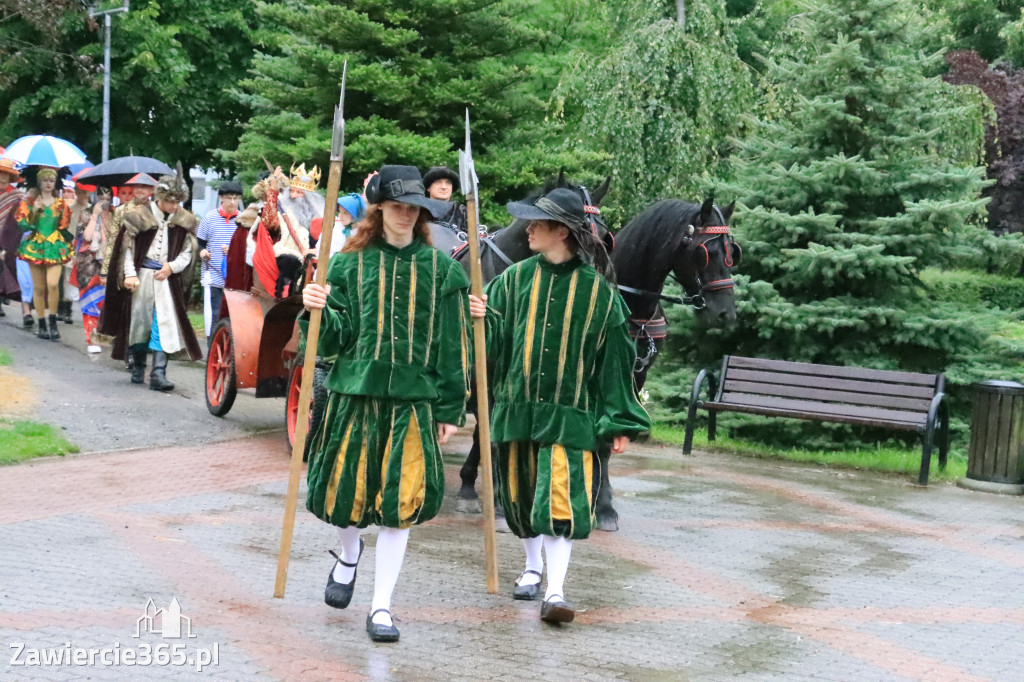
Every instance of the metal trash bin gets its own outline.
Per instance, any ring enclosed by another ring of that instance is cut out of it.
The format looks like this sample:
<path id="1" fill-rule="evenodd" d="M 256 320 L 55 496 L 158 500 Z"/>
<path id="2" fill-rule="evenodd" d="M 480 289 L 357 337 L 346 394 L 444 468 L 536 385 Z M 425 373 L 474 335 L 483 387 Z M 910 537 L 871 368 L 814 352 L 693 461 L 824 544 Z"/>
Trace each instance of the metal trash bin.
<path id="1" fill-rule="evenodd" d="M 974 384 L 972 388 L 972 415 L 967 477 L 958 481 L 959 486 L 985 492 L 1020 495 L 1024 494 L 1024 385 L 1016 382 L 992 380 Z"/>

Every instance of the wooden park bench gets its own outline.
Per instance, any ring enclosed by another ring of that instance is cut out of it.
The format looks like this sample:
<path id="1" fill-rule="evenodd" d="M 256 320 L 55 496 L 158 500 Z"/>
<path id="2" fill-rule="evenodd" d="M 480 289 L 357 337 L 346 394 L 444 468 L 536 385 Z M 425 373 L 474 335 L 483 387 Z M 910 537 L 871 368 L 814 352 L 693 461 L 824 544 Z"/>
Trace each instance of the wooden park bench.
<path id="1" fill-rule="evenodd" d="M 697 376 L 692 390 L 683 449 L 683 454 L 690 454 L 698 408 L 709 411 L 708 440 L 713 441 L 716 435 L 716 418 L 718 412 L 736 412 L 767 416 L 854 424 L 917 432 L 923 439 L 919 484 L 927 485 L 932 448 L 938 431 L 939 468 L 945 470 L 948 450 L 948 405 L 944 398 L 945 375 L 813 364 L 744 357 L 724 356 L 719 379 L 703 369 Z M 705 381 L 709 386 L 709 400 L 700 400 L 700 394 Z"/>

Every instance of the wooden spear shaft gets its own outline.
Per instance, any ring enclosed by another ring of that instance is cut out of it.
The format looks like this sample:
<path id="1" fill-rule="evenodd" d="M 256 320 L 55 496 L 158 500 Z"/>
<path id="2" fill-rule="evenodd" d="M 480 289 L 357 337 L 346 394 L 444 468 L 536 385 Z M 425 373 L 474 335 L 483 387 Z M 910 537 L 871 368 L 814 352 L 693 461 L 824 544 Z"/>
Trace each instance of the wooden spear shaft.
<path id="1" fill-rule="evenodd" d="M 486 334 L 485 319 L 473 318 L 475 374 L 477 394 L 477 417 L 481 462 L 485 552 L 485 563 L 488 594 L 498 594 L 498 571 L 490 430 L 486 346 Z M 471 265 L 471 293 L 479 298 L 483 296 L 483 280 L 479 254 L 479 241 L 476 214 L 476 192 L 467 197 L 467 211 L 469 254 Z"/>
<path id="2" fill-rule="evenodd" d="M 284 598 L 293 534 L 304 448 L 309 424 L 309 414 L 322 310 L 314 309 L 310 311 L 294 440 L 292 449 L 285 512 L 280 544 L 274 594 L 274 598 Z M 343 163 L 344 128 L 343 108 L 347 62 L 342 73 L 341 100 L 335 112 L 330 169 L 326 192 L 326 204 L 318 250 L 318 263 L 314 281 L 321 286 L 325 286 L 330 256 L 330 250 Z"/>

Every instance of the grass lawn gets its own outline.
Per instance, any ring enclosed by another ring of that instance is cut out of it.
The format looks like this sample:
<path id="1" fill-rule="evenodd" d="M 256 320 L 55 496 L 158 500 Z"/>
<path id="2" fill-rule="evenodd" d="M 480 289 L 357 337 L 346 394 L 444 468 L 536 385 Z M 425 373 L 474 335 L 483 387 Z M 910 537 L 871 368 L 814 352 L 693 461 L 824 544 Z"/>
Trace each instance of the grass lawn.
<path id="1" fill-rule="evenodd" d="M 12 364 L 12 358 L 9 352 L 5 348 L 0 347 L 0 366 L 8 366 Z"/>
<path id="2" fill-rule="evenodd" d="M 921 453 L 920 448 L 910 449 L 891 447 L 881 447 L 869 449 L 830 451 L 817 451 L 779 448 L 753 442 L 729 438 L 719 428 L 719 435 L 713 443 L 708 444 L 706 430 L 700 428 L 694 432 L 694 448 L 711 451 L 724 451 L 758 458 L 777 459 L 835 467 L 867 470 L 916 476 L 920 469 Z M 929 480 L 955 480 L 965 476 L 967 467 L 966 458 L 953 452 L 949 454 L 947 467 L 944 472 L 938 470 L 937 449 L 933 451 Z M 652 429 L 652 439 L 663 443 L 681 446 L 684 440 L 685 428 L 656 424 Z"/>
<path id="3" fill-rule="evenodd" d="M 188 319 L 195 332 L 198 334 L 205 335 L 205 321 L 203 309 L 197 311 L 191 310 L 187 312 Z"/>
<path id="4" fill-rule="evenodd" d="M 0 465 L 17 463 L 36 457 L 68 454 L 78 452 L 79 448 L 68 441 L 61 435 L 60 430 L 50 425 L 27 420 L 12 420 L 0 419 Z"/>

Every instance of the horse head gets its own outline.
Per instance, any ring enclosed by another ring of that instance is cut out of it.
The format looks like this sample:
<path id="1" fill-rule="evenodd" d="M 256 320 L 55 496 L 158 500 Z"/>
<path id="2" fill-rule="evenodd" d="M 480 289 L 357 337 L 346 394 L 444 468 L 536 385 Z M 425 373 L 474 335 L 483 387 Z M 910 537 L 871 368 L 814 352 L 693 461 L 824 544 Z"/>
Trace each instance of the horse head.
<path id="1" fill-rule="evenodd" d="M 683 225 L 682 237 L 674 251 L 672 269 L 673 274 L 688 296 L 692 299 L 699 318 L 704 324 L 711 325 L 721 324 L 736 319 L 734 288 L 731 269 L 740 262 L 741 250 L 731 235 L 729 222 L 735 206 L 735 201 L 722 209 L 715 205 L 712 198 L 708 198 L 701 206 L 694 223 Z"/>

